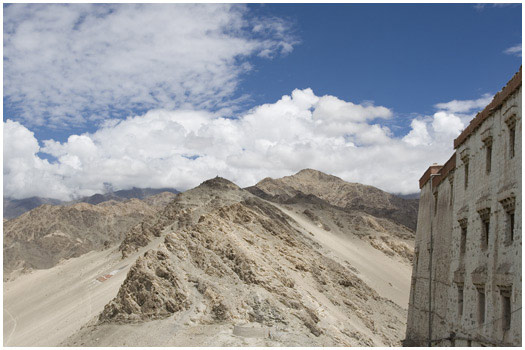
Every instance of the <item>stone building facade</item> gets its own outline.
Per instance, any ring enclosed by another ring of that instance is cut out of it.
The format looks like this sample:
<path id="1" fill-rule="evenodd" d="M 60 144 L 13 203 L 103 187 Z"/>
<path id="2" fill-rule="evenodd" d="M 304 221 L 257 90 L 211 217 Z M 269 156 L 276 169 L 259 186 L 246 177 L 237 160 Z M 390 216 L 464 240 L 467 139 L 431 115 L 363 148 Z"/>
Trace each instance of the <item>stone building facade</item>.
<path id="1" fill-rule="evenodd" d="M 522 72 L 521 68 L 485 109 L 477 115 L 454 142 L 455 153 L 443 166 L 432 165 L 419 180 L 421 190 L 406 334 L 405 345 L 427 346 L 431 335 L 431 346 L 521 346 L 522 342 L 522 276 L 521 194 L 522 186 L 522 137 Z"/>

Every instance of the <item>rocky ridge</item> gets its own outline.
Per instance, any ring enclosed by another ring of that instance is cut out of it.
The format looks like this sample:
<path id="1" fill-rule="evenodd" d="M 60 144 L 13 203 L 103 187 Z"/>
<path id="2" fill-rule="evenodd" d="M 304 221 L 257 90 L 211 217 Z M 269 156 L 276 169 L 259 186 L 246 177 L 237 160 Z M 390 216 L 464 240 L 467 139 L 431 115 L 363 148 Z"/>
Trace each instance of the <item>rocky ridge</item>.
<path id="1" fill-rule="evenodd" d="M 318 243 L 308 237 L 307 233 L 297 229 L 297 223 L 275 206 L 251 194 L 225 179 L 217 178 L 205 182 L 196 188 L 178 195 L 162 212 L 134 227 L 127 235 L 120 247 L 124 257 L 157 238 L 163 237 L 162 243 L 139 258 L 129 272 L 116 297 L 106 305 L 98 320 L 96 327 L 108 327 L 113 324 L 124 324 L 171 318 L 179 319 L 190 313 L 192 324 L 255 323 L 298 334 L 310 334 L 316 343 L 351 346 L 398 345 L 404 328 L 404 310 L 392 302 L 382 297 L 362 280 L 351 266 L 335 260 L 325 254 Z"/>

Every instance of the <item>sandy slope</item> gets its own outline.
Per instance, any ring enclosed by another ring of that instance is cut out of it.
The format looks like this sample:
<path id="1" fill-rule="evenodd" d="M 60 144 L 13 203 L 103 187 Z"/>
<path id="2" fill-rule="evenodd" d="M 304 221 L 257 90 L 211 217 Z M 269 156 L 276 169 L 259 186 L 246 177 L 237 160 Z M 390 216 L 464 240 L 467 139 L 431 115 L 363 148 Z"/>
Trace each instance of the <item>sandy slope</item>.
<path id="1" fill-rule="evenodd" d="M 348 263 L 359 271 L 359 277 L 363 279 L 368 285 L 374 289 L 382 296 L 391 300 L 403 308 L 407 310 L 410 287 L 411 266 L 398 260 L 387 256 L 374 248 L 366 242 L 354 237 L 342 237 L 332 232 L 327 231 L 315 225 L 304 216 L 275 203 L 271 203 L 280 209 L 299 223 L 300 225 L 299 229 L 306 233 L 311 232 L 314 239 L 320 243 L 332 253 L 336 257 Z"/>
<path id="2" fill-rule="evenodd" d="M 130 266 L 135 260 L 139 253 L 133 255 L 122 261 L 120 252 L 116 249 L 111 249 L 100 252 L 90 252 L 80 257 L 68 260 L 50 269 L 44 270 L 37 270 L 10 282 L 4 282 L 3 288 L 4 294 L 3 303 L 4 307 L 3 330 L 4 337 L 3 346 L 55 346 L 79 329 L 83 325 L 101 312 L 103 308 L 116 294 L 125 277 Z M 100 283 L 96 278 L 110 273 L 117 270 L 114 276 Z M 156 240 L 139 252 L 157 245 L 160 240 Z"/>

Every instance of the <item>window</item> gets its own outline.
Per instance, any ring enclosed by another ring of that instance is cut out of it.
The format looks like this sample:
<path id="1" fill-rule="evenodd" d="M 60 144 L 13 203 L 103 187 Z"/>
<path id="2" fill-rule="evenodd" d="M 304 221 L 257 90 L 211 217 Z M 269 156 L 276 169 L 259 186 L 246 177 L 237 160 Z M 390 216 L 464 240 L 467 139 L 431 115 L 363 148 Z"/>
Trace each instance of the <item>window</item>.
<path id="1" fill-rule="evenodd" d="M 510 154 L 510 158 L 513 158 L 515 154 L 515 123 L 513 126 L 509 128 L 509 144 Z"/>
<path id="2" fill-rule="evenodd" d="M 516 124 L 516 115 L 514 114 L 505 120 L 505 122 L 507 125 L 509 132 L 509 154 L 510 158 L 513 158 L 515 154 L 515 144 Z"/>
<path id="3" fill-rule="evenodd" d="M 435 216 L 437 212 L 438 200 L 438 193 L 437 190 L 434 194 L 434 216 Z"/>
<path id="4" fill-rule="evenodd" d="M 482 248 L 485 249 L 488 247 L 489 239 L 490 224 L 490 220 L 485 220 L 487 221 L 483 221 L 483 231 L 482 244 Z"/>
<path id="5" fill-rule="evenodd" d="M 462 285 L 458 285 L 458 316 L 461 320 L 461 318 L 463 314 L 463 306 L 464 294 L 464 290 Z"/>
<path id="6" fill-rule="evenodd" d="M 483 288 L 478 288 L 478 325 L 481 326 L 484 324 L 485 320 L 485 289 Z"/>
<path id="7" fill-rule="evenodd" d="M 490 174 L 491 170 L 491 166 L 492 150 L 492 145 L 490 145 L 486 147 L 486 173 L 489 174 Z"/>
<path id="8" fill-rule="evenodd" d="M 515 209 L 515 197 L 516 196 L 512 195 L 504 199 L 500 200 L 500 202 L 503 207 L 506 214 L 505 225 L 505 243 L 508 244 L 513 242 L 515 233 L 515 219 L 514 215 Z"/>
<path id="9" fill-rule="evenodd" d="M 512 213 L 508 213 L 509 227 L 509 241 L 511 241 L 511 243 L 514 239 L 514 225 L 515 227 L 514 218 L 514 212 L 510 212 Z"/>
<path id="10" fill-rule="evenodd" d="M 490 174 L 491 170 L 492 150 L 492 146 L 493 140 L 490 129 L 486 129 L 481 135 L 485 148 L 486 160 L 486 174 Z"/>
<path id="11" fill-rule="evenodd" d="M 461 227 L 461 231 L 460 250 L 460 258 L 463 259 L 466 251 L 466 245 L 467 231 L 467 227 L 466 225 Z"/>
<path id="12" fill-rule="evenodd" d="M 469 164 L 467 161 L 464 166 L 465 170 L 465 174 L 464 187 L 466 190 L 468 187 L 468 182 Z"/>
<path id="13" fill-rule="evenodd" d="M 506 221 L 505 225 L 506 229 L 506 236 L 505 234 L 506 243 L 510 243 L 513 242 L 514 238 L 514 230 L 515 222 L 514 215 L 514 211 L 509 211 L 511 212 L 506 212 Z"/>
<path id="14" fill-rule="evenodd" d="M 480 214 L 481 226 L 481 247 L 483 250 L 487 249 L 489 243 L 490 221 L 490 208 L 483 208 L 485 209 L 478 210 L 479 216 Z"/>
<path id="15" fill-rule="evenodd" d="M 501 292 L 502 302 L 502 329 L 505 331 L 510 329 L 511 321 L 511 305 L 510 296 L 511 294 L 510 290 L 506 290 Z"/>
<path id="16" fill-rule="evenodd" d="M 454 199 L 454 173 L 452 172 L 453 173 L 449 174 L 448 178 L 450 186 L 449 204 L 451 206 L 453 205 Z"/>

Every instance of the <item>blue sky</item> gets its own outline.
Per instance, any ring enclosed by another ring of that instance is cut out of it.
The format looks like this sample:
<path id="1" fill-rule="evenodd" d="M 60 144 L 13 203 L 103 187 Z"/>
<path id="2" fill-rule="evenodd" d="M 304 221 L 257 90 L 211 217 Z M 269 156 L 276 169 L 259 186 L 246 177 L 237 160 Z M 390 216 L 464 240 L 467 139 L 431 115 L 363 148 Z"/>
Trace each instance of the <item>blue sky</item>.
<path id="1" fill-rule="evenodd" d="M 427 4 L 301 4 L 101 5 L 4 5 L 4 194 L 15 198 L 36 195 L 65 199 L 102 191 L 106 182 L 118 189 L 133 187 L 174 187 L 185 190 L 218 173 L 246 187 L 267 176 L 280 177 L 310 166 L 348 180 L 374 185 L 389 191 L 407 193 L 417 191 L 417 179 L 431 161 L 444 162 L 452 153 L 451 142 L 466 124 L 517 71 L 521 63 L 521 5 Z M 382 174 L 393 169 L 404 169 L 386 177 Z"/>
<path id="2" fill-rule="evenodd" d="M 478 98 L 482 93 L 496 93 L 518 69 L 521 63 L 521 56 L 504 54 L 505 49 L 521 43 L 521 6 L 517 4 L 506 7 L 493 7 L 488 5 L 482 9 L 476 9 L 474 4 L 393 4 L 371 5 L 361 4 L 303 5 L 278 4 L 265 6 L 253 5 L 256 11 L 288 18 L 296 24 L 296 33 L 302 42 L 295 47 L 293 54 L 275 61 L 259 61 L 255 70 L 242 85 L 242 89 L 253 96 L 256 104 L 275 100 L 294 88 L 311 87 L 319 95 L 329 94 L 356 102 L 372 100 L 377 104 L 390 107 L 402 118 L 413 113 L 432 113 L 434 104 L 455 99 L 466 100 Z"/>

